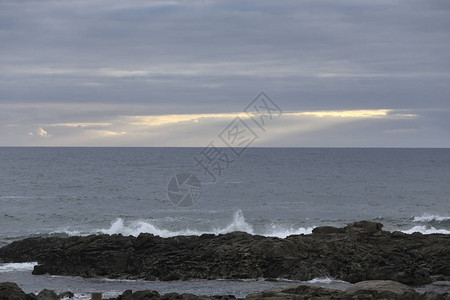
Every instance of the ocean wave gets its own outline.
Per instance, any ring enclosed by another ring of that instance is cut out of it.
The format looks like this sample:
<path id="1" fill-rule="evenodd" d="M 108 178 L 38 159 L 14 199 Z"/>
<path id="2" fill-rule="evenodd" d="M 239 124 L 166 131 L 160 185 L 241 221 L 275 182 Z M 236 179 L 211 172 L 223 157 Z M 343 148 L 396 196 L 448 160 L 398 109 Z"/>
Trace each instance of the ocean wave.
<path id="1" fill-rule="evenodd" d="M 137 236 L 141 233 L 150 233 L 158 236 L 165 237 L 169 237 L 183 235 L 198 235 L 203 234 L 196 230 L 192 230 L 188 229 L 177 231 L 173 231 L 166 229 L 160 228 L 153 224 L 149 221 L 144 221 L 142 220 L 126 222 L 123 219 L 119 218 L 113 222 L 109 228 L 105 229 L 99 229 L 94 233 L 102 233 L 111 235 L 114 234 L 121 234 L 126 236 L 130 235 Z"/>
<path id="2" fill-rule="evenodd" d="M 444 234 L 450 234 L 450 231 L 445 229 L 437 229 L 432 226 L 426 225 L 428 226 L 422 225 L 418 225 L 420 226 L 415 226 L 412 228 L 408 230 L 402 230 L 403 233 L 411 234 L 417 232 L 424 234 L 437 234 L 435 233 Z"/>
<path id="3" fill-rule="evenodd" d="M 204 234 L 224 234 L 237 231 L 245 232 L 254 235 L 260 235 L 268 237 L 272 237 L 285 238 L 291 235 L 311 234 L 315 226 L 303 227 L 296 227 L 279 224 L 272 224 L 263 228 L 255 229 L 253 225 L 246 220 L 242 210 L 238 210 L 234 214 L 229 223 L 221 227 L 211 227 L 210 229 L 202 230 L 191 228 L 186 228 L 179 230 L 165 228 L 157 224 L 155 220 L 135 220 L 127 221 L 121 218 L 118 218 L 111 222 L 110 226 L 106 228 L 100 228 L 92 230 L 83 230 L 83 231 L 66 228 L 51 233 L 51 236 L 83 236 L 91 234 L 106 234 L 110 235 L 117 234 L 121 234 L 125 236 L 137 236 L 141 233 L 148 233 L 165 238 L 176 236 L 186 236 L 191 235 L 198 236 Z M 401 230 L 402 232 L 410 234 L 415 232 L 419 232 L 423 234 L 431 234 L 435 233 L 450 234 L 450 231 L 446 229 L 438 229 L 428 224 L 413 227 L 407 230 Z M 425 215 L 416 218 L 421 218 L 421 220 L 446 220 L 446 217 L 431 215 Z"/>
<path id="4" fill-rule="evenodd" d="M 414 216 L 414 217 L 413 221 L 416 222 L 441 222 L 448 221 L 450 220 L 450 216 L 444 216 L 429 214 L 424 214 L 421 216 Z"/>
<path id="5" fill-rule="evenodd" d="M 310 283 L 330 283 L 334 281 L 335 281 L 335 279 L 327 277 L 323 277 L 325 278 L 315 278 L 306 282 Z"/>
<path id="6" fill-rule="evenodd" d="M 320 278 L 315 278 L 311 280 L 307 281 L 307 283 L 321 283 L 325 284 L 338 283 L 342 283 L 349 284 L 349 282 L 344 281 L 328 277 L 322 277 Z"/>
<path id="7" fill-rule="evenodd" d="M 112 222 L 110 228 L 103 228 L 95 230 L 91 233 L 117 234 L 137 236 L 141 233 L 150 233 L 162 237 L 185 236 L 190 235 L 215 234 L 215 235 L 228 233 L 236 231 L 246 232 L 253 235 L 260 235 L 274 237 L 284 238 L 290 235 L 307 234 L 311 234 L 314 227 L 308 227 L 290 228 L 279 225 L 273 225 L 269 228 L 263 231 L 256 231 L 252 225 L 246 220 L 241 210 L 239 210 L 234 213 L 233 218 L 230 223 L 222 227 L 215 227 L 210 230 L 204 230 L 204 231 L 188 228 L 181 230 L 171 230 L 159 227 L 150 220 L 124 221 L 121 217 Z M 72 235 L 83 235 L 78 231 L 70 231 L 66 230 L 65 233 Z"/>
<path id="8" fill-rule="evenodd" d="M 97 234 L 100 232 L 96 231 L 97 232 L 92 231 L 72 230 L 65 227 L 62 227 L 55 231 L 53 231 L 47 234 L 40 234 L 40 236 L 45 237 L 57 237 L 64 238 L 72 236 L 87 236 L 91 234 Z"/>
<path id="9" fill-rule="evenodd" d="M 6 263 L 0 264 L 0 272 L 23 271 L 27 271 L 35 269 L 33 268 L 39 263 L 35 262 L 27 262 L 25 263 Z"/>
<path id="10" fill-rule="evenodd" d="M 272 225 L 272 228 L 265 231 L 262 235 L 267 236 L 275 237 L 284 238 L 291 235 L 312 234 L 312 232 L 315 227 L 313 225 L 312 227 L 286 228 L 284 226 L 278 225 Z"/>

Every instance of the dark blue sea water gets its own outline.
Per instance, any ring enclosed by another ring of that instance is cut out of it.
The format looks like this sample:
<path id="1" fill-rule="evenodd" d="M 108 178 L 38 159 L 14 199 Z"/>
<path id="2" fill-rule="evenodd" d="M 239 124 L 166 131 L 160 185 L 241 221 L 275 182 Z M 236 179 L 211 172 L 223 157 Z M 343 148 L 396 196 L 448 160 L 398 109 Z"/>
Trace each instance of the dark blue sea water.
<path id="1" fill-rule="evenodd" d="M 382 149 L 280 148 L 249 148 L 237 157 L 228 152 L 232 162 L 219 172 L 215 169 L 216 181 L 203 170 L 193 158 L 200 157 L 202 148 L 0 148 L 0 246 L 30 236 L 62 236 L 98 233 L 117 233 L 137 235 L 142 231 L 164 236 L 171 236 L 183 234 L 222 233 L 238 230 L 256 234 L 284 237 L 291 234 L 308 233 L 316 226 L 329 225 L 342 226 L 350 222 L 364 219 L 382 222 L 387 230 L 400 230 L 405 232 L 450 233 L 450 149 Z M 0 281 L 11 279 L 22 282 L 25 290 L 34 291 L 42 289 L 45 282 L 56 290 L 68 290 L 71 286 L 78 287 L 78 292 L 94 289 L 112 293 L 122 291 L 128 286 L 150 287 L 164 292 L 188 290 L 197 294 L 216 294 L 213 290 L 243 295 L 252 291 L 293 284 L 285 281 L 275 282 L 258 281 L 242 282 L 217 281 L 205 282 L 200 281 L 164 283 L 109 281 L 29 275 L 31 265 L 0 265 Z M 180 173 L 191 173 L 201 181 L 203 191 L 199 200 L 191 207 L 179 207 L 170 201 L 167 194 L 168 184 L 172 177 Z M 339 286 L 346 284 L 323 279 L 318 283 Z"/>

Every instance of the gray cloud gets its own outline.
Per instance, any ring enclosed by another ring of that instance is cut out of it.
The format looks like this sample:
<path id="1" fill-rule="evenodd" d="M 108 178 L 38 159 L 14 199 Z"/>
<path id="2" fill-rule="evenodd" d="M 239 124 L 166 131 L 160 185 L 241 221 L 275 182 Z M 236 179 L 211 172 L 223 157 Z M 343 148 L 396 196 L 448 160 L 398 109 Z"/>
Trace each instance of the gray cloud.
<path id="1" fill-rule="evenodd" d="M 304 1 L 144 1 L 63 1 L 46 0 L 42 1 L 0 1 L 0 123 L 1 145 L 27 145 L 57 143 L 58 134 L 70 136 L 80 144 L 91 144 L 86 135 L 80 135 L 76 128 L 59 129 L 45 140 L 27 134 L 49 123 L 74 122 L 109 122 L 122 116 L 162 114 L 239 112 L 261 90 L 267 91 L 287 111 L 374 109 L 407 109 L 420 112 L 420 118 L 413 120 L 414 124 L 368 121 L 356 128 L 341 126 L 341 130 L 352 133 L 348 141 L 332 139 L 335 129 L 327 129 L 319 134 L 299 137 L 293 136 L 276 141 L 282 145 L 344 145 L 393 146 L 448 145 L 445 141 L 449 137 L 445 130 L 450 107 L 448 83 L 450 79 L 450 7 L 446 1 Z M 104 144 L 139 143 L 119 136 L 107 140 Z M 173 135 L 159 136 L 160 141 L 188 134 L 178 127 Z M 366 141 L 363 137 L 373 131 L 378 133 Z M 409 137 L 401 142 L 400 134 Z"/>

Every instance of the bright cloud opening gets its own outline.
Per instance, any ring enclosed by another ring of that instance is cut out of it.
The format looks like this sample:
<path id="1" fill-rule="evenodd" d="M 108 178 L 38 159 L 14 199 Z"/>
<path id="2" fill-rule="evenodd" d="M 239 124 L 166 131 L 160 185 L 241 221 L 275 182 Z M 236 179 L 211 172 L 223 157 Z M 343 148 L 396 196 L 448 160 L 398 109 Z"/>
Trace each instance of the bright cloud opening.
<path id="1" fill-rule="evenodd" d="M 42 128 L 38 128 L 36 131 L 36 134 L 42 137 L 43 137 L 47 138 L 53 136 L 50 134 L 48 134 L 48 132 Z"/>

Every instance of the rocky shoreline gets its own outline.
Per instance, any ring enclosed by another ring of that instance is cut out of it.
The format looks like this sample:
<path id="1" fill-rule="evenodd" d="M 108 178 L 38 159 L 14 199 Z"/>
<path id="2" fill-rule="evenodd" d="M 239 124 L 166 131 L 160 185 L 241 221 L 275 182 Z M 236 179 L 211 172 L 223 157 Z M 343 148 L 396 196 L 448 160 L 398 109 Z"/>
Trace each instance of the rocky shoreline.
<path id="1" fill-rule="evenodd" d="M 135 291 L 127 290 L 117 297 L 104 300 L 173 300 L 177 299 L 194 300 L 220 300 L 241 299 L 252 300 L 263 299 L 280 300 L 285 299 L 308 300 L 327 300 L 335 299 L 348 300 L 363 299 L 367 300 L 374 299 L 421 300 L 450 300 L 450 294 L 440 294 L 430 291 L 420 294 L 409 287 L 400 283 L 393 281 L 364 281 L 353 285 L 345 291 L 331 289 L 306 285 L 295 286 L 281 290 L 269 291 L 265 291 L 248 295 L 244 298 L 237 298 L 232 295 L 201 296 L 185 293 L 182 294 L 174 293 L 161 294 L 153 290 Z M 0 283 L 0 300 L 50 300 L 73 299 L 75 295 L 69 291 L 58 294 L 54 291 L 45 289 L 36 295 L 33 293 L 26 294 L 17 284 L 10 282 Z M 101 300 L 101 295 L 92 295 L 92 299 L 97 299 Z"/>
<path id="2" fill-rule="evenodd" d="M 93 235 L 82 237 L 59 238 L 55 237 L 44 238 L 38 237 L 16 241 L 0 249 L 0 262 L 38 262 L 32 273 L 37 275 L 42 274 L 94 277 L 155 280 L 274 278 L 282 278 L 307 281 L 317 277 L 331 277 L 353 283 L 366 280 L 391 280 L 410 285 L 417 285 L 450 280 L 450 236 L 441 234 L 423 235 L 419 233 L 410 234 L 382 231 L 383 224 L 367 221 L 363 221 L 350 224 L 343 228 L 327 227 L 316 227 L 311 235 L 295 235 L 284 238 L 266 237 L 237 232 L 219 235 L 183 236 L 164 238 L 150 234 L 141 234 L 137 237 L 117 235 Z"/>

